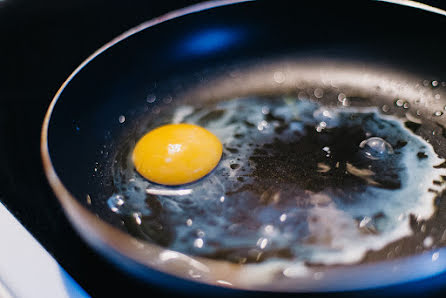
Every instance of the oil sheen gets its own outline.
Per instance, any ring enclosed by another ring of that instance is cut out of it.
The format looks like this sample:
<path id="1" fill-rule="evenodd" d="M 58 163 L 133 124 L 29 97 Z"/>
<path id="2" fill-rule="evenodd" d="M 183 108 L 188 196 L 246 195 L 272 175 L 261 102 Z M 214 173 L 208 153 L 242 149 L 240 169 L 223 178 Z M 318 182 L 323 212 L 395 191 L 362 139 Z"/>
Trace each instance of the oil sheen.
<path id="1" fill-rule="evenodd" d="M 439 158 L 430 144 L 410 131 L 395 117 L 383 115 L 373 108 L 335 107 L 323 106 L 314 101 L 287 97 L 269 98 L 250 97 L 228 100 L 199 106 L 181 105 L 149 120 L 150 124 L 125 142 L 116 156 L 113 176 L 116 192 L 108 201 L 109 208 L 121 216 L 130 232 L 136 236 L 183 253 L 239 263 L 282 262 L 302 262 L 328 265 L 354 263 L 360 261 L 368 251 L 381 249 L 388 244 L 401 238 L 411 235 L 410 218 L 427 219 L 433 215 L 435 193 L 443 190 L 443 184 L 433 183 L 441 180 L 446 173 L 439 165 L 445 161 Z M 202 126 L 217 136 L 224 146 L 222 160 L 211 173 L 196 182 L 176 187 L 157 185 L 141 177 L 135 170 L 131 160 L 132 147 L 141 135 L 154 128 L 167 123 L 189 123 Z"/>

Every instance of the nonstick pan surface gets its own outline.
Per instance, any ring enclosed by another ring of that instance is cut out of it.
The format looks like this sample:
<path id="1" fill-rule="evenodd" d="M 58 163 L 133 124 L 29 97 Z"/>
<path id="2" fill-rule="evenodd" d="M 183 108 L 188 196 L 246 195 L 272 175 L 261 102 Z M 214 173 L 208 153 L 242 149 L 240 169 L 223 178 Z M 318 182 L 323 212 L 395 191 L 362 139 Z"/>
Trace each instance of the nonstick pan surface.
<path id="1" fill-rule="evenodd" d="M 293 279 L 281 277 L 259 283 L 248 282 L 240 266 L 202 258 L 192 258 L 130 236 L 118 216 L 108 209 L 106 202 L 113 190 L 110 172 L 112 157 L 119 145 L 119 141 L 140 118 L 156 109 L 157 105 L 146 106 L 148 96 L 169 97 L 174 102 L 187 98 L 209 101 L 252 94 L 273 95 L 326 86 L 340 89 L 364 105 L 381 107 L 386 104 L 398 117 L 410 112 L 422 119 L 423 124 L 416 133 L 431 143 L 439 156 L 445 158 L 443 129 L 446 125 L 443 115 L 446 95 L 446 61 L 443 57 L 446 49 L 441 33 L 445 26 L 444 11 L 430 12 L 422 9 L 384 2 L 372 1 L 329 3 L 322 1 L 302 1 L 297 4 L 291 1 L 259 2 L 215 1 L 186 8 L 147 22 L 125 33 L 98 50 L 74 71 L 57 93 L 47 113 L 42 132 L 42 154 L 47 177 L 69 218 L 82 236 L 95 248 L 123 268 L 149 281 L 164 284 L 175 282 L 178 288 L 205 291 L 223 291 L 223 287 L 273 291 L 315 291 L 350 290 L 383 286 L 428 277 L 443 271 L 446 265 L 442 258 L 444 244 L 442 238 L 445 229 L 442 194 L 437 197 L 438 212 L 431 221 L 413 224 L 414 236 L 401 243 L 404 247 L 386 261 L 389 250 L 370 255 L 361 264 L 316 268 L 319 274 Z M 435 245 L 433 250 L 420 251 L 414 243 L 423 239 L 431 235 Z M 204 271 L 203 278 L 193 281 L 189 270 Z M 411 105 L 401 108 L 394 101 L 402 97 Z M 273 75 L 280 72 L 288 79 L 278 84 Z M 425 100 L 423 105 L 416 105 L 421 96 Z"/>

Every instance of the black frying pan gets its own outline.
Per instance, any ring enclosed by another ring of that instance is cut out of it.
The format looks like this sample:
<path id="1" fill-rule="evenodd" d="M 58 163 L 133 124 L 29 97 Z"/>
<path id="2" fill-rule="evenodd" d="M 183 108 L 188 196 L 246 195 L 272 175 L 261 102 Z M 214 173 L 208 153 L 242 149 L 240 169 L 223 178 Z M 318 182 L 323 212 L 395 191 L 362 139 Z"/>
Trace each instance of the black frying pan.
<path id="1" fill-rule="evenodd" d="M 129 236 L 119 216 L 109 210 L 105 201 L 114 192 L 110 174 L 114 154 L 122 137 L 158 104 L 146 106 L 147 95 L 155 95 L 160 98 L 170 97 L 175 102 L 190 96 L 205 101 L 255 94 L 283 94 L 331 84 L 362 104 L 381 107 L 385 105 L 402 118 L 408 111 L 424 121 L 416 133 L 432 143 L 440 157 L 446 158 L 445 137 L 446 118 L 442 117 L 446 95 L 446 44 L 443 37 L 446 23 L 446 12 L 405 0 L 398 4 L 375 1 L 336 2 L 332 1 L 263 1 L 254 2 L 232 1 L 213 1 L 176 11 L 147 22 L 123 34 L 97 51 L 78 67 L 62 86 L 51 103 L 43 125 L 41 149 L 46 173 L 50 183 L 71 221 L 85 240 L 119 266 L 146 280 L 182 289 L 205 291 L 223 291 L 224 287 L 276 291 L 317 291 L 361 289 L 395 284 L 435 275 L 446 269 L 446 261 L 441 257 L 432 262 L 432 251 L 420 251 L 417 244 L 429 234 L 434 241 L 435 253 L 444 254 L 442 234 L 446 227 L 445 201 L 440 193 L 437 201 L 438 211 L 432 220 L 425 222 L 424 228 L 413 222 L 414 234 L 390 260 L 385 259 L 392 247 L 371 255 L 360 264 L 317 268 L 323 275 L 290 279 L 283 276 L 263 283 L 251 284 L 238 277 L 243 267 L 219 261 L 191 257 L 169 251 L 157 245 Z M 276 71 L 286 74 L 289 79 L 278 85 L 270 81 Z M 203 271 L 202 277 L 191 282 L 190 270 Z M 393 102 L 402 97 L 410 104 L 401 108 Z"/>

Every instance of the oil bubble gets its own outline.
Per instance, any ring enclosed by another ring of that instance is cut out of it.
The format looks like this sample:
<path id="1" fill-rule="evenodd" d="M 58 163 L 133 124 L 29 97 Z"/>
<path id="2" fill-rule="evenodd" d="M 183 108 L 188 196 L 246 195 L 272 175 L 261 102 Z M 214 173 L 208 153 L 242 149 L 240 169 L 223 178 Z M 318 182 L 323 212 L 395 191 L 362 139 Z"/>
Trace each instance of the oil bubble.
<path id="1" fill-rule="evenodd" d="M 436 252 L 432 254 L 432 262 L 434 262 L 438 260 L 439 256 L 439 252 Z"/>
<path id="2" fill-rule="evenodd" d="M 315 97 L 320 99 L 321 98 L 323 97 L 324 93 L 324 91 L 320 88 L 316 88 L 314 91 L 314 95 Z"/>
<path id="3" fill-rule="evenodd" d="M 154 103 L 156 100 L 156 95 L 152 94 L 149 94 L 146 98 L 146 102 L 149 103 Z"/>
<path id="4" fill-rule="evenodd" d="M 402 107 L 404 105 L 404 101 L 402 99 L 398 99 L 395 101 L 395 105 L 399 107 Z"/>
<path id="5" fill-rule="evenodd" d="M 280 71 L 278 71 L 274 73 L 273 77 L 275 82 L 279 84 L 282 84 L 285 80 L 285 74 L 282 72 Z"/>
<path id="6" fill-rule="evenodd" d="M 332 128 L 338 125 L 339 122 L 339 118 L 337 112 L 333 110 L 329 110 L 325 108 L 321 108 L 314 111 L 313 116 L 315 120 L 319 123 L 319 125 L 322 129 L 327 128 Z"/>
<path id="7" fill-rule="evenodd" d="M 383 139 L 378 137 L 371 137 L 361 142 L 359 146 L 362 150 L 363 148 L 363 153 L 367 158 L 375 160 L 386 158 L 389 155 L 394 153 L 393 148 L 390 144 Z"/>
<path id="8" fill-rule="evenodd" d="M 116 194 L 112 196 L 107 200 L 107 204 L 111 211 L 119 214 L 120 210 L 124 204 L 124 198 L 122 195 Z"/>
<path id="9" fill-rule="evenodd" d="M 432 246 L 433 242 L 433 238 L 430 236 L 429 236 L 425 238 L 423 242 L 424 247 L 428 248 Z"/>

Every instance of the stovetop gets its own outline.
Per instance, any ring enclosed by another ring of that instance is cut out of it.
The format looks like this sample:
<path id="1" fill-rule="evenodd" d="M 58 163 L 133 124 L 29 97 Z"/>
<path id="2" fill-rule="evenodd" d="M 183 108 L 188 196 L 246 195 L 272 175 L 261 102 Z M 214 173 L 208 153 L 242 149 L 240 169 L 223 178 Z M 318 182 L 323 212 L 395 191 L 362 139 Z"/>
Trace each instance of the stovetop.
<path id="1" fill-rule="evenodd" d="M 57 261 L 91 296 L 100 297 L 110 294 L 128 296 L 132 293 L 144 293 L 153 297 L 168 294 L 179 296 L 168 289 L 163 289 L 153 285 L 144 284 L 118 269 L 89 247 L 71 227 L 46 181 L 41 162 L 39 148 L 41 123 L 50 101 L 65 78 L 92 52 L 122 32 L 150 18 L 197 1 L 92 1 L 87 0 L 67 1 L 45 0 L 38 1 L 12 0 L 0 0 L 0 200 L 10 211 Z M 358 293 L 344 293 L 343 296 L 395 294 L 408 294 L 407 289 L 414 295 L 423 294 L 439 295 L 446 290 L 446 273 L 431 279 L 397 287 Z M 434 5 L 439 6 L 441 1 L 429 1 Z"/>

